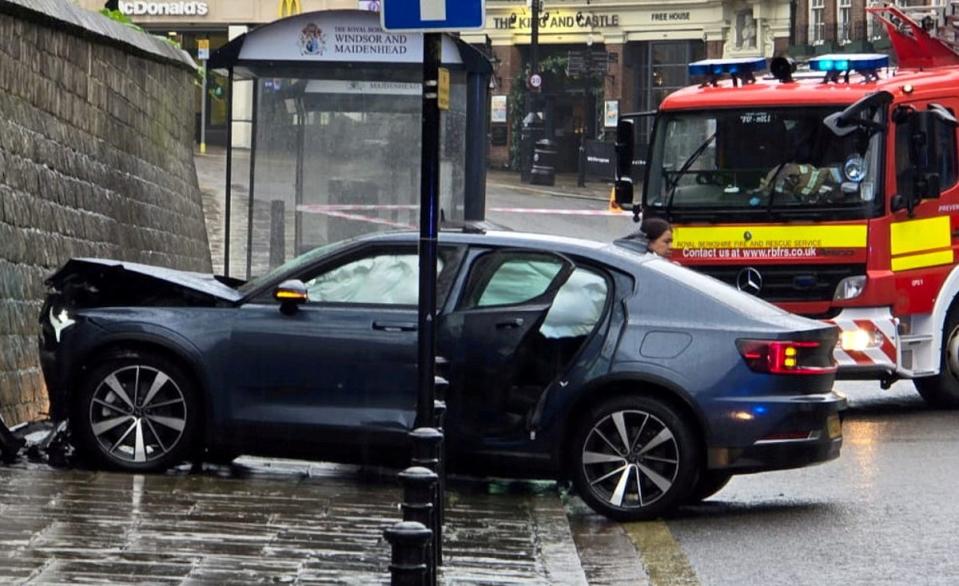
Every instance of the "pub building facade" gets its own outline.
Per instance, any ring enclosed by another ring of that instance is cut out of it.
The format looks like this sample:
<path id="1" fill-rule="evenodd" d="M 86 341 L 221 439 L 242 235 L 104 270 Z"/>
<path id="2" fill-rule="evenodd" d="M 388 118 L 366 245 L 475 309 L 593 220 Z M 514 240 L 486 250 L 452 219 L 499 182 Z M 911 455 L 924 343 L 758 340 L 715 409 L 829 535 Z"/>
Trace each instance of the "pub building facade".
<path id="1" fill-rule="evenodd" d="M 703 58 L 771 56 L 787 51 L 790 35 L 790 0 L 729 0 L 634 2 L 619 0 L 540 0 L 539 62 L 549 67 L 535 99 L 544 133 L 557 144 L 557 171 L 576 171 L 581 139 L 609 140 L 619 112 L 654 110 L 667 94 L 690 83 L 687 63 Z M 350 9 L 379 10 L 379 0 L 112 0 L 112 4 L 135 23 L 150 32 L 173 39 L 197 60 L 202 42 L 212 51 L 252 28 L 291 14 L 323 10 Z M 495 67 L 491 90 L 490 165 L 497 168 L 514 167 L 517 162 L 516 142 L 525 109 L 517 107 L 527 91 L 526 72 L 530 55 L 530 8 L 526 0 L 486 0 L 486 30 L 463 32 L 463 39 L 486 51 Z M 206 96 L 196 89 L 197 133 L 198 137 L 201 100 L 206 99 L 207 144 L 225 144 L 228 106 L 225 80 L 211 71 Z M 239 83 L 234 96 L 233 142 L 238 148 L 249 144 L 251 93 Z M 71 0 L 86 9 L 101 10 L 106 0 Z"/>

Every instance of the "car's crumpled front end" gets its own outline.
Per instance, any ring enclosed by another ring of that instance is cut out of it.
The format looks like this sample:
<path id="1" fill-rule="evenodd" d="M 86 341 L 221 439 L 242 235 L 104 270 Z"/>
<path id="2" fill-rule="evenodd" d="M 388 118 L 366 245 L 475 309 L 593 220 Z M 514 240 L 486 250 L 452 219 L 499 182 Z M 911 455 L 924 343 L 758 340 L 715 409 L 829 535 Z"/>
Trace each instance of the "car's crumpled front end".
<path id="1" fill-rule="evenodd" d="M 105 307 L 211 307 L 232 305 L 242 297 L 236 289 L 243 281 L 203 274 L 105 259 L 72 259 L 46 281 L 49 291 L 40 313 L 39 351 L 41 366 L 48 391 L 51 418 L 56 422 L 69 416 L 67 399 L 68 387 L 83 357 L 76 348 L 88 346 L 101 330 L 95 321 L 85 315 L 84 310 Z"/>

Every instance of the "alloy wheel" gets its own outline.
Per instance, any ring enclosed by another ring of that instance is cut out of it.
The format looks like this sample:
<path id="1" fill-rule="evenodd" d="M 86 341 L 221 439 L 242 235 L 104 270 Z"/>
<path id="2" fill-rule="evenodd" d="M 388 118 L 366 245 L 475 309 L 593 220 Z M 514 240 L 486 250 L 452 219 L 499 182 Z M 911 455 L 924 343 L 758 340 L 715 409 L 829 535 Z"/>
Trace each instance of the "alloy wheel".
<path id="1" fill-rule="evenodd" d="M 99 383 L 92 396 L 89 412 L 89 423 L 93 435 L 105 454 L 118 461 L 130 463 L 147 463 L 161 458 L 172 451 L 181 439 L 187 426 L 188 411 L 185 397 L 177 383 L 167 374 L 155 368 L 142 365 L 135 365 L 121 368 L 112 372 Z"/>
<path id="2" fill-rule="evenodd" d="M 647 412 L 639 410 L 620 410 L 612 413 L 597 422 L 589 432 L 583 445 L 582 460 L 583 471 L 589 487 L 596 497 L 614 507 L 625 509 L 637 509 L 647 507 L 665 496 L 673 486 L 680 468 L 679 446 L 673 432 L 662 420 Z"/>

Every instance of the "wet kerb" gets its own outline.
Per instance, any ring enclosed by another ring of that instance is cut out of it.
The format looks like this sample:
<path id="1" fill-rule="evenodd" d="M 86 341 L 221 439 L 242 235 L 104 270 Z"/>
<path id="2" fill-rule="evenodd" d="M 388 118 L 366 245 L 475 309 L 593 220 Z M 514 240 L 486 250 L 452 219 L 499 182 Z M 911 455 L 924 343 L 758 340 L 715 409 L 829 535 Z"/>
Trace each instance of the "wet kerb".
<path id="1" fill-rule="evenodd" d="M 393 474 L 370 473 L 350 467 L 286 462 L 245 460 L 242 467 L 209 467 L 197 474 L 185 469 L 166 475 L 135 475 L 79 470 L 57 470 L 42 466 L 21 464 L 0 469 L 0 583 L 172 583 L 180 584 L 323 583 L 379 584 L 388 582 L 389 547 L 381 533 L 399 519 L 400 490 Z M 496 484 L 452 482 L 448 508 L 442 583 L 527 584 L 586 584 L 567 521 L 565 510 L 555 485 L 520 492 L 496 490 Z"/>

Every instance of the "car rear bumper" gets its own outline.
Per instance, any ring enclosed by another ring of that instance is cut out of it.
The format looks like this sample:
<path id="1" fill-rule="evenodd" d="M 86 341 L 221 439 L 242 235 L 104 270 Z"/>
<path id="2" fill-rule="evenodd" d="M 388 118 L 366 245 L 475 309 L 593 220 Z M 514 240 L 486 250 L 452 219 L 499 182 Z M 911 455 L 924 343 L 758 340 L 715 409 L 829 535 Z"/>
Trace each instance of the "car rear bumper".
<path id="1" fill-rule="evenodd" d="M 721 470 L 739 474 L 796 468 L 828 461 L 839 457 L 842 444 L 840 413 L 846 406 L 846 398 L 831 392 L 827 394 L 790 397 L 777 399 L 768 397 L 735 402 L 736 408 L 732 415 L 742 426 L 740 438 L 749 437 L 748 441 L 724 446 L 710 446 L 707 452 L 707 464 L 710 469 Z"/>

